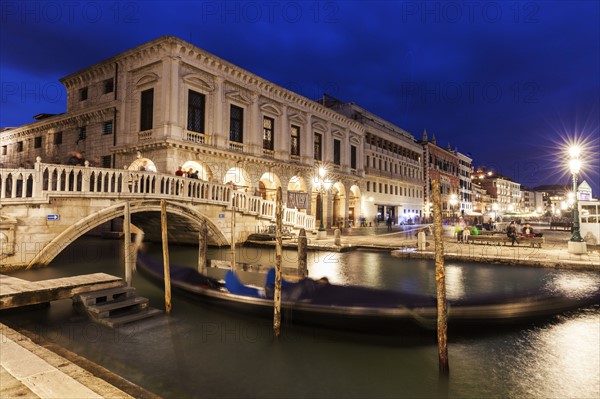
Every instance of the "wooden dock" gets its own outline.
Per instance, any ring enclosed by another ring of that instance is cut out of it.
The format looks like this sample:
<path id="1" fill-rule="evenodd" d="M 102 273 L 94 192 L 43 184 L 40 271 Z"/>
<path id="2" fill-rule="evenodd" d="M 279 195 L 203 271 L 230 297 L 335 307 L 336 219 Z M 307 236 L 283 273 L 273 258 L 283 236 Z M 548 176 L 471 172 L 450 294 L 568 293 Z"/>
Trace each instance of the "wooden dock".
<path id="1" fill-rule="evenodd" d="M 0 274 L 0 310 L 32 305 L 40 304 L 62 299 L 70 299 L 79 294 L 99 290 L 123 286 L 123 279 L 104 273 L 94 273 L 92 274 L 38 281 L 28 281 Z"/>

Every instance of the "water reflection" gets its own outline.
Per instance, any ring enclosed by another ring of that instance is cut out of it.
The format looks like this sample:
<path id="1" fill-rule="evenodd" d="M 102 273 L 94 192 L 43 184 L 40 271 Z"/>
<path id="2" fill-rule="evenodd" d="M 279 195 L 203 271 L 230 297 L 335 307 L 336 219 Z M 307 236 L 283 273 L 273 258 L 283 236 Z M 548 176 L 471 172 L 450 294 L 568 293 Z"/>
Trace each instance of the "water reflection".
<path id="1" fill-rule="evenodd" d="M 385 338 L 321 330 L 284 323 L 280 340 L 273 340 L 270 320 L 258 320 L 242 313 L 229 313 L 198 301 L 174 295 L 173 314 L 150 324 L 135 324 L 114 331 L 89 322 L 75 312 L 69 301 L 61 301 L 46 309 L 0 316 L 1 321 L 33 330 L 83 356 L 164 397 L 245 397 L 286 398 L 316 397 L 391 398 L 437 397 L 437 351 L 434 334 Z M 475 337 L 460 337 L 450 330 L 449 352 L 451 373 L 447 396 L 466 398 L 496 397 L 501 398 L 600 398 L 600 318 L 597 306 L 522 328 L 508 328 Z M 599 274 L 534 268 L 449 262 L 447 266 L 448 296 L 454 298 L 485 294 L 533 293 L 556 290 L 583 291 L 600 286 Z M 312 277 L 325 275 L 333 282 L 435 294 L 435 270 L 433 262 L 393 258 L 389 254 L 357 251 L 343 254 L 309 253 L 309 268 Z M 103 272 L 123 276 L 122 245 L 118 241 L 79 240 L 46 269 L 18 272 L 19 277 L 30 279 L 52 278 L 83 273 Z M 133 282 L 140 294 L 149 298 L 152 306 L 164 308 L 164 291 L 136 273 Z M 261 248 L 242 248 L 238 259 L 264 264 L 275 261 L 272 252 Z M 197 265 L 197 248 L 173 246 L 171 250 L 171 263 Z M 209 257 L 223 259 L 228 256 L 228 250 L 210 249 Z M 284 251 L 284 263 L 291 267 L 296 257 L 295 251 Z M 158 258 L 162 255 L 159 245 L 151 249 Z"/>

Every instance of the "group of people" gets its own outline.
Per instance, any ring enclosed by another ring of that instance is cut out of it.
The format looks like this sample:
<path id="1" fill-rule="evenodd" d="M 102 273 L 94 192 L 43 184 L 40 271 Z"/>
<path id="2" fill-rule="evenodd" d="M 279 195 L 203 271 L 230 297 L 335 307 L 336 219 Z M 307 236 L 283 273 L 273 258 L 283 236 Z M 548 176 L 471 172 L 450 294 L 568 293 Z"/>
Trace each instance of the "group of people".
<path id="1" fill-rule="evenodd" d="M 531 227 L 529 223 L 526 223 L 524 227 L 522 228 L 520 233 L 518 233 L 517 224 L 516 226 L 515 221 L 511 221 L 509 225 L 507 226 L 506 231 L 507 236 L 512 239 L 512 245 L 514 246 L 515 243 L 519 244 L 518 238 L 522 237 L 523 238 L 542 237 L 542 234 L 538 233 L 535 233 L 533 228 Z"/>
<path id="2" fill-rule="evenodd" d="M 194 179 L 199 179 L 199 171 L 192 168 L 189 168 L 186 172 L 181 165 L 180 165 L 175 173 L 176 176 L 182 177 L 186 177 Z"/>

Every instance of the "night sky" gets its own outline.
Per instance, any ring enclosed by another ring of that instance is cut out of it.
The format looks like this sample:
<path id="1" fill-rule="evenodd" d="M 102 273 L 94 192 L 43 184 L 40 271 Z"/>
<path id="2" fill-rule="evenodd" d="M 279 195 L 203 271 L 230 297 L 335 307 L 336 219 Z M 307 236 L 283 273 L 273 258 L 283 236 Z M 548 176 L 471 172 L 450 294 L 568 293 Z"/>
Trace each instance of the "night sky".
<path id="1" fill-rule="evenodd" d="M 484 165 L 529 187 L 545 184 L 568 184 L 564 144 L 574 140 L 585 141 L 584 175 L 598 197 L 600 188 L 600 1 L 469 1 L 465 2 L 373 1 L 162 1 L 28 2 L 5 0 L 0 3 L 1 127 L 22 125 L 33 121 L 33 114 L 65 112 L 66 94 L 57 79 L 163 35 L 174 35 L 249 71 L 311 99 L 317 99 L 325 92 L 343 101 L 355 103 L 405 129 L 419 140 L 424 129 L 443 147 L 450 146 L 471 155 L 475 165 Z"/>

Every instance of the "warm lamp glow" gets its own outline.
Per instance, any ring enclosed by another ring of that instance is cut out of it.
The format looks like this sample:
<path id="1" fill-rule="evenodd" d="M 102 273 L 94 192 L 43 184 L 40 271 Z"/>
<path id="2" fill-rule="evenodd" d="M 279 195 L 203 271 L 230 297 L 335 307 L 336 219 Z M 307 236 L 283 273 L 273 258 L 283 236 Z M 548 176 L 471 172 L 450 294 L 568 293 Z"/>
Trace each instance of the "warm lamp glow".
<path id="1" fill-rule="evenodd" d="M 322 179 L 326 175 L 327 171 L 323 166 L 319 167 L 319 175 Z"/>
<path id="2" fill-rule="evenodd" d="M 572 174 L 578 174 L 581 168 L 581 161 L 578 159 L 571 159 L 569 162 L 569 164 L 570 170 Z"/>
<path id="3" fill-rule="evenodd" d="M 572 158 L 577 158 L 580 156 L 581 152 L 581 148 L 578 146 L 571 146 L 569 149 L 569 156 Z"/>

